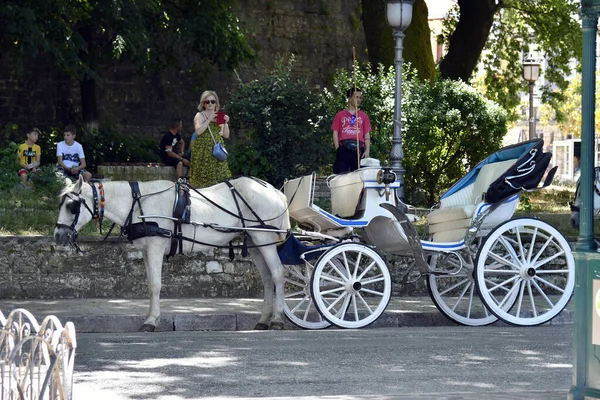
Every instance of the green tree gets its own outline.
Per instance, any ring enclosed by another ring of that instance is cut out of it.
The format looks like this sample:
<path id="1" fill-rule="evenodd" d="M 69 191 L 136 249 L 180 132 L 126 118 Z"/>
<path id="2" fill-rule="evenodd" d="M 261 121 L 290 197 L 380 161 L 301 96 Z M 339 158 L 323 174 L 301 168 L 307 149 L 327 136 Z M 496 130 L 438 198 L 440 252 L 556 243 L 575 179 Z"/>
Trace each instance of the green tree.
<path id="1" fill-rule="evenodd" d="M 406 127 L 405 140 L 405 157 L 403 165 L 407 171 L 405 178 L 406 193 L 414 196 L 410 199 L 417 204 L 424 203 L 418 193 L 424 193 L 426 205 L 430 206 L 434 204 L 439 196 L 480 161 L 501 147 L 502 139 L 507 131 L 507 113 L 495 103 L 485 98 L 472 87 L 460 81 L 440 80 L 431 85 L 412 80 L 405 85 L 406 101 L 403 105 L 403 123 Z"/>
<path id="2" fill-rule="evenodd" d="M 556 120 L 560 131 L 564 134 L 572 135 L 575 137 L 581 137 L 581 92 L 582 86 L 581 79 L 581 75 L 577 73 L 569 82 L 567 89 L 563 92 L 564 100 L 559 106 L 557 110 L 552 109 L 549 105 L 543 104 L 540 109 L 540 118 L 545 126 Z M 600 104 L 600 83 L 597 75 L 596 80 L 596 89 L 595 93 L 596 99 L 596 104 Z M 596 133 L 600 131 L 600 112 L 596 108 L 595 129 Z M 557 114 L 561 114 L 561 119 L 557 118 Z"/>
<path id="3" fill-rule="evenodd" d="M 285 179 L 305 175 L 331 165 L 333 156 L 333 151 L 330 127 L 331 121 L 326 112 L 318 94 L 311 91 L 305 81 L 293 78 L 293 58 L 288 62 L 278 61 L 273 71 L 261 79 L 241 84 L 224 109 L 231 115 L 232 127 L 232 145 L 228 146 L 230 151 L 229 164 L 233 173 L 259 177 L 275 185 L 281 185 Z"/>
<path id="4" fill-rule="evenodd" d="M 191 70 L 199 75 L 206 74 L 213 65 L 230 72 L 240 64 L 252 60 L 255 54 L 245 37 L 240 21 L 234 15 L 235 0 L 208 0 L 200 2 L 191 0 L 99 0 L 95 1 L 83 0 L 75 2 L 66 0 L 6 0 L 0 10 L 0 51 L 10 71 L 22 72 L 26 64 L 43 54 L 60 69 L 80 82 L 82 118 L 84 123 L 97 127 L 98 115 L 96 100 L 96 83 L 103 81 L 100 66 L 102 61 L 120 59 L 138 67 L 139 71 L 155 78 L 167 67 L 174 66 Z"/>
<path id="5" fill-rule="evenodd" d="M 568 84 L 566 77 L 570 72 L 570 61 L 574 59 L 581 60 L 582 39 L 581 28 L 576 18 L 581 3 L 576 0 L 546 0 L 542 2 L 534 0 L 460 0 L 447 19 L 443 37 L 448 46 L 448 50 L 439 67 L 442 78 L 468 82 L 473 76 L 479 62 L 483 63 L 485 76 L 486 96 L 502 105 L 507 110 L 513 110 L 519 101 L 517 94 L 525 86 L 521 73 L 523 55 L 535 50 L 539 51 L 546 56 L 545 68 L 543 72 L 548 83 L 543 89 L 543 102 L 551 105 L 556 109 L 564 98 L 562 93 Z"/>

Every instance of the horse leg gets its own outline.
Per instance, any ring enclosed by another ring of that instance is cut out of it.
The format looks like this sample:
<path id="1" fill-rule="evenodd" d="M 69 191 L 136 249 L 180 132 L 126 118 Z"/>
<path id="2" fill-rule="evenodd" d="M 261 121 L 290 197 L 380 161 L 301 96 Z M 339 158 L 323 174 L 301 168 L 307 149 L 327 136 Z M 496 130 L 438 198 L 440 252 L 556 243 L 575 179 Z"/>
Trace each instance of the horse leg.
<path id="1" fill-rule="evenodd" d="M 143 332 L 153 332 L 155 329 L 160 316 L 160 296 L 161 284 L 162 268 L 164 252 L 164 248 L 157 243 L 152 244 L 148 243 L 143 250 L 143 257 L 147 276 L 150 301 L 147 317 L 144 323 L 140 329 Z"/>
<path id="2" fill-rule="evenodd" d="M 271 307 L 270 313 L 272 314 L 271 322 L 268 329 L 282 330 L 284 326 L 283 316 L 284 312 L 284 280 L 283 267 L 275 246 L 258 247 L 261 256 L 260 259 L 266 264 L 268 274 L 270 279 L 270 287 L 272 288 L 268 294 Z M 265 307 L 267 304 L 267 291 L 265 287 Z"/>
<path id="3" fill-rule="evenodd" d="M 256 248 L 248 248 L 249 252 L 256 267 L 260 274 L 263 285 L 263 291 L 264 295 L 260 319 L 254 328 L 256 330 L 265 330 L 269 329 L 269 322 L 270 324 L 273 309 L 274 287 L 269 268 L 268 268 L 260 251 Z"/>

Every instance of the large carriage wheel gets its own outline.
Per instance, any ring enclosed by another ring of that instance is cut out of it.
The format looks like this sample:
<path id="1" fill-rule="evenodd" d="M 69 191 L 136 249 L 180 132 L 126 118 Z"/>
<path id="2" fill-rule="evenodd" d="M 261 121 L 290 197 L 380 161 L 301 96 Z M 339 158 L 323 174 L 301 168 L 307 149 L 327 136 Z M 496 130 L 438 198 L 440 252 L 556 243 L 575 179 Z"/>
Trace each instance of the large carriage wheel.
<path id="1" fill-rule="evenodd" d="M 429 262 L 431 268 L 437 270 L 445 269 L 458 271 L 458 273 L 440 275 L 428 274 L 427 286 L 432 300 L 441 313 L 450 319 L 462 325 L 473 326 L 483 326 L 491 324 L 497 321 L 497 317 L 489 312 L 482 302 L 477 292 L 473 271 L 473 262 L 463 265 L 461 270 L 460 262 L 456 256 L 439 254 L 435 254 L 430 257 Z"/>
<path id="2" fill-rule="evenodd" d="M 323 329 L 329 327 L 330 323 L 323 318 L 314 305 L 310 292 L 309 287 L 313 269 L 307 262 L 301 265 L 285 265 L 284 272 L 284 312 L 286 316 L 291 322 L 300 327 L 306 329 Z"/>
<path id="3" fill-rule="evenodd" d="M 482 301 L 495 316 L 510 324 L 524 326 L 538 325 L 549 321 L 561 312 L 566 306 L 571 297 L 574 287 L 574 260 L 569 244 L 559 231 L 544 221 L 530 218 L 518 218 L 506 222 L 498 226 L 488 235 L 477 256 L 475 270 L 475 279 Z M 514 299 L 516 294 L 515 304 L 510 308 L 505 306 Z"/>
<path id="4" fill-rule="evenodd" d="M 332 248 L 320 257 L 315 267 L 311 282 L 311 292 L 313 300 L 318 310 L 327 321 L 339 327 L 346 328 L 362 328 L 374 322 L 385 310 L 390 300 L 391 294 L 391 279 L 388 268 L 383 260 L 374 250 L 367 246 L 359 243 L 343 243 Z"/>

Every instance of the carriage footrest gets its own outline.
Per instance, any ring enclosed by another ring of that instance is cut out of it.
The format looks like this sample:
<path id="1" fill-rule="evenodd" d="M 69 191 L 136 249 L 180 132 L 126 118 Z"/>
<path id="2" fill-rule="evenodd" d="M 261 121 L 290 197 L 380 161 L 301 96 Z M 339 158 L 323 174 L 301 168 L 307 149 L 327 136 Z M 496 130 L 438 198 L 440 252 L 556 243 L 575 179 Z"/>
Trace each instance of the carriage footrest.
<path id="1" fill-rule="evenodd" d="M 145 237 L 153 237 L 157 236 L 162 237 L 169 238 L 173 235 L 172 231 L 162 228 L 160 228 L 157 222 L 142 222 L 138 223 L 131 224 L 128 230 L 127 235 L 127 239 L 130 241 Z"/>

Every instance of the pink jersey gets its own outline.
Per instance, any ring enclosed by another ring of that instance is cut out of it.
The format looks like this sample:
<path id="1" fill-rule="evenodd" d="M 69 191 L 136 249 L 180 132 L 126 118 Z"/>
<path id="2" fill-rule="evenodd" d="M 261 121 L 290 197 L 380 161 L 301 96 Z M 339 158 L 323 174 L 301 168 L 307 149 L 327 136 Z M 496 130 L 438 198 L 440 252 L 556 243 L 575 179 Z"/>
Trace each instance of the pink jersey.
<path id="1" fill-rule="evenodd" d="M 365 135 L 371 131 L 371 126 L 369 118 L 366 113 L 359 110 L 358 113 L 358 118 L 345 109 L 337 113 L 334 118 L 331 129 L 338 132 L 338 141 L 347 140 L 356 140 L 357 131 L 360 132 L 359 140 L 364 143 L 365 141 Z"/>

